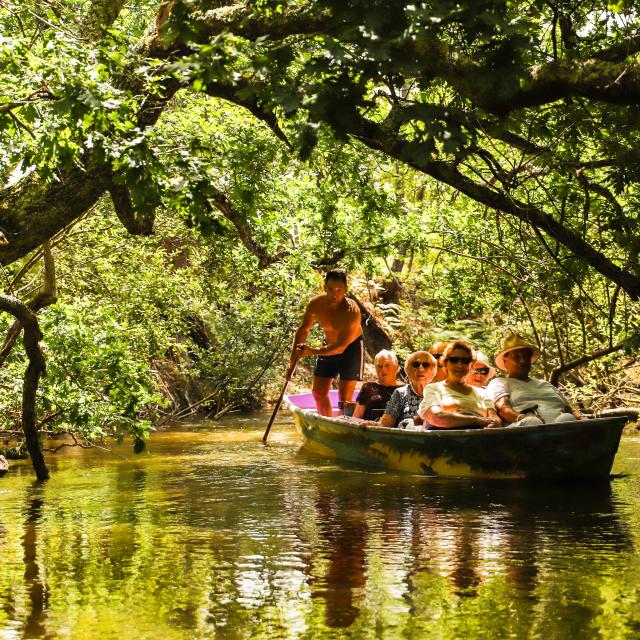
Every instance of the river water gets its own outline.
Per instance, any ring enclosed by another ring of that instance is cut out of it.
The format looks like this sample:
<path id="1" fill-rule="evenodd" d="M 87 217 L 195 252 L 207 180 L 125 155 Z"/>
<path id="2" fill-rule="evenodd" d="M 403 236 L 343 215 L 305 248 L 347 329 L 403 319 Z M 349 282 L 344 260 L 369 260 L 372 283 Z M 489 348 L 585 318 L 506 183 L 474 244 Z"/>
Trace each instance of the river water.
<path id="1" fill-rule="evenodd" d="M 539 485 L 521 483 L 442 480 L 380 473 L 340 466 L 305 453 L 286 418 L 275 424 L 268 447 L 259 444 L 266 418 L 233 418 L 222 423 L 203 423 L 154 434 L 147 452 L 137 456 L 124 444 L 111 452 L 65 448 L 48 459 L 53 478 L 44 485 L 35 484 L 29 464 L 15 463 L 0 484 L 0 639 L 37 638 L 112 639 L 299 638 L 469 639 L 474 638 L 640 638 L 640 435 L 624 435 L 610 482 Z"/>

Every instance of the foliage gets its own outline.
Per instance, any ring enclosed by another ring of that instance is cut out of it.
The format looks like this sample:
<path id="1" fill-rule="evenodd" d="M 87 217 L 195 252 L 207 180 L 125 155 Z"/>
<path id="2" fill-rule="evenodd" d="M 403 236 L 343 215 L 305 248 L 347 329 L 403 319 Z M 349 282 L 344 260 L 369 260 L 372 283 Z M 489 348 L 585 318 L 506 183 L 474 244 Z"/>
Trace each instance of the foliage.
<path id="1" fill-rule="evenodd" d="M 176 2 L 158 35 L 152 27 L 166 17 L 151 0 L 129 1 L 97 37 L 90 29 L 101 2 L 37 3 L 29 0 L 0 6 L 0 116 L 0 180 L 10 183 L 0 194 L 0 258 L 6 266 L 7 290 L 27 300 L 37 288 L 38 269 L 16 284 L 12 280 L 44 240 L 54 238 L 61 302 L 42 313 L 50 370 L 39 401 L 52 426 L 72 429 L 90 439 L 125 427 L 139 441 L 169 396 L 175 408 L 209 395 L 208 411 L 259 404 L 274 367 L 279 368 L 304 301 L 318 287 L 315 272 L 340 265 L 384 288 L 389 270 L 405 293 L 395 300 L 380 300 L 379 309 L 393 327 L 400 351 L 460 333 L 492 353 L 507 326 L 533 334 L 545 351 L 545 371 L 576 356 L 632 339 L 638 334 L 636 300 L 640 294 L 638 211 L 637 8 L 629 4 L 483 2 L 340 2 L 325 0 L 284 3 L 261 0 L 231 7 L 222 3 Z M 2 403 L 9 415 L 16 415 L 20 358 L 18 350 L 1 375 L 9 391 Z M 139 241 L 125 237 L 116 220 L 134 232 L 147 234 L 155 218 L 157 236 Z M 604 365 L 587 383 L 600 384 L 606 373 Z"/>
<path id="2" fill-rule="evenodd" d="M 211 411 L 254 405 L 262 401 L 267 380 L 263 371 L 288 348 L 295 307 L 291 298 L 303 281 L 280 270 L 270 269 L 257 273 L 254 259 L 247 262 L 246 251 L 227 247 L 223 268 L 218 269 L 223 247 L 204 246 L 174 218 L 167 218 L 155 237 L 143 242 L 128 236 L 103 210 L 80 223 L 55 249 L 61 302 L 40 312 L 49 373 L 41 385 L 39 401 L 40 417 L 49 430 L 70 431 L 91 443 L 105 436 L 129 434 L 137 444 L 142 441 L 165 409 L 183 409 L 183 402 L 195 402 L 205 395 L 210 396 L 204 407 Z M 16 346 L 0 382 L 6 390 L 1 403 L 9 427 L 18 426 L 23 358 L 22 350 Z M 235 274 L 235 288 L 227 285 L 229 274 Z M 9 280 L 15 270 L 9 268 L 4 274 Z"/>

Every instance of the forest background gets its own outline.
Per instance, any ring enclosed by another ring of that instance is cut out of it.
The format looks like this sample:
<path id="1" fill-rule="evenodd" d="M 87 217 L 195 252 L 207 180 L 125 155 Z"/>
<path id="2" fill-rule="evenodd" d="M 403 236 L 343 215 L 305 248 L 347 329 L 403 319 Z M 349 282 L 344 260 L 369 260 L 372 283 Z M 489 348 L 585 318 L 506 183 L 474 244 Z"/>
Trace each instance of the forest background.
<path id="1" fill-rule="evenodd" d="M 639 392 L 633 373 L 638 342 L 640 282 L 638 219 L 640 88 L 638 12 L 634 2 L 422 2 L 277 2 L 261 0 L 232 5 L 194 0 L 164 3 L 147 0 L 1 0 L 0 11 L 0 255 L 4 283 L 0 380 L 5 454 L 30 426 L 48 434 L 67 433 L 80 445 L 129 434 L 140 451 L 151 428 L 198 411 L 211 417 L 262 406 L 280 385 L 295 326 L 309 297 L 320 291 L 323 271 L 340 267 L 350 271 L 353 292 L 378 330 L 370 351 L 390 338 L 401 357 L 436 340 L 462 337 L 493 355 L 506 329 L 526 333 L 541 346 L 540 373 L 564 384 L 568 394 L 588 410 L 636 403 Z M 308 372 L 300 371 L 297 384 L 307 384 Z M 24 325 L 26 346 L 15 340 Z"/>

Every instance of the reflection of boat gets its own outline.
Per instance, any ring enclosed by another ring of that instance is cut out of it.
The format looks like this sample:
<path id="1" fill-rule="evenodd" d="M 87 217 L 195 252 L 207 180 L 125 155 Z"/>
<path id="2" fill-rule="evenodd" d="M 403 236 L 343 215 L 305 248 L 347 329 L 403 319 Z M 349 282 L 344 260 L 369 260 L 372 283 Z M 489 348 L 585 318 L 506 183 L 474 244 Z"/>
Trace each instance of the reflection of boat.
<path id="1" fill-rule="evenodd" d="M 293 414 L 296 427 L 303 438 L 305 448 L 325 456 L 351 462 L 421 475 L 487 478 L 560 478 L 607 477 L 610 472 L 626 418 L 622 417 L 603 418 L 528 427 L 518 426 L 482 430 L 408 431 L 363 424 L 361 420 L 341 416 L 327 417 L 316 414 L 312 394 L 307 393 L 288 396 L 285 400 Z M 332 404 L 337 405 L 337 392 L 332 392 Z"/>

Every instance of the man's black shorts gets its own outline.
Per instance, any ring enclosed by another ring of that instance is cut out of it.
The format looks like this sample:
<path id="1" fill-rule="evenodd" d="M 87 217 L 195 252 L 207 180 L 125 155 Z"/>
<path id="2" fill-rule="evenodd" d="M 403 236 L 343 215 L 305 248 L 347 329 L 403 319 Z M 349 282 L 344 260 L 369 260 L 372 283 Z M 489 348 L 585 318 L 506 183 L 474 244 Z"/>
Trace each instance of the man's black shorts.
<path id="1" fill-rule="evenodd" d="M 342 380 L 362 380 L 364 357 L 363 337 L 359 336 L 356 340 L 349 344 L 341 354 L 326 356 L 318 356 L 314 372 L 314 376 L 325 378 L 336 378 L 338 377 Z"/>

